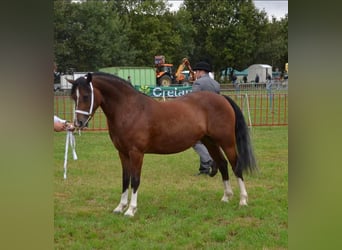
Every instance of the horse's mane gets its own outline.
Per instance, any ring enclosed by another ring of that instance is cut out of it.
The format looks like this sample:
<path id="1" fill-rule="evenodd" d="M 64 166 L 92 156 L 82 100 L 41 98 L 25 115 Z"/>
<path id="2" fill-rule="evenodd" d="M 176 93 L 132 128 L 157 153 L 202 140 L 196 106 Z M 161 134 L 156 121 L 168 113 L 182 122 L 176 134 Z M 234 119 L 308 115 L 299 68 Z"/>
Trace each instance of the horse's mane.
<path id="1" fill-rule="evenodd" d="M 96 72 L 92 73 L 88 73 L 84 78 L 82 77 L 78 78 L 74 84 L 73 85 L 71 90 L 71 94 L 74 94 L 76 90 L 76 88 L 79 84 L 81 86 L 87 84 L 87 82 L 88 82 L 86 78 L 87 76 L 96 77 L 106 78 L 109 82 L 109 84 L 121 84 L 132 89 L 137 93 L 142 94 L 147 96 L 147 95 L 139 91 L 128 81 L 120 77 L 109 73 L 101 72 Z"/>
<path id="2" fill-rule="evenodd" d="M 119 82 L 132 88 L 135 89 L 131 83 L 124 79 L 118 76 L 111 74 L 103 72 L 96 72 L 91 74 L 94 76 L 98 76 L 107 78 L 111 80 L 119 81 Z"/>
<path id="3" fill-rule="evenodd" d="M 116 85 L 117 84 L 122 84 L 135 90 L 140 93 L 140 92 L 136 90 L 132 84 L 128 81 L 118 76 L 103 72 L 96 72 L 92 73 L 89 73 L 83 77 L 78 78 L 74 84 L 72 86 L 71 90 L 71 94 L 75 93 L 76 89 L 77 86 L 87 84 L 87 80 L 86 77 L 91 76 L 89 77 L 97 76 L 107 78 L 108 80 L 112 80 L 111 82 L 111 84 L 114 79 Z"/>

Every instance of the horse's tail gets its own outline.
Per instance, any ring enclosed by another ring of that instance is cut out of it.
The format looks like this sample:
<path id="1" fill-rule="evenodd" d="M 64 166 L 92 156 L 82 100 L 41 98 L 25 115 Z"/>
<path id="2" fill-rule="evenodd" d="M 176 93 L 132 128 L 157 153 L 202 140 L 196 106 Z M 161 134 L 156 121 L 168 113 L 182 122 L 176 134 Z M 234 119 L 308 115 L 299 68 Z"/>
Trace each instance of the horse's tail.
<path id="1" fill-rule="evenodd" d="M 237 155 L 238 153 L 237 162 L 237 168 L 243 172 L 252 172 L 257 170 L 257 166 L 255 156 L 254 154 L 248 127 L 242 112 L 238 105 L 228 96 L 223 95 L 229 102 L 233 108 L 235 113 L 236 118 L 235 127 L 235 132 L 237 147 Z"/>

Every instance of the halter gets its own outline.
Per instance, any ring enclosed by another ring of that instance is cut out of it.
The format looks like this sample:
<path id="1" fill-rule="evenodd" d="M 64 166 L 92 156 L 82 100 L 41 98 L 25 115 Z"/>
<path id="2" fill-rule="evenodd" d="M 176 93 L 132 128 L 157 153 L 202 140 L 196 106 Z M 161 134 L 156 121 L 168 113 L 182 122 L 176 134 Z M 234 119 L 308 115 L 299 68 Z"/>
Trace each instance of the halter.
<path id="1" fill-rule="evenodd" d="M 94 100 L 94 92 L 92 82 L 89 82 L 90 87 L 91 91 L 91 102 L 90 107 L 88 113 L 87 111 L 79 110 L 78 108 L 79 98 L 80 96 L 78 86 L 76 90 L 76 95 L 77 99 L 76 102 L 76 106 L 75 113 L 83 114 L 88 116 L 88 118 L 84 124 L 87 124 L 92 117 L 93 108 Z"/>

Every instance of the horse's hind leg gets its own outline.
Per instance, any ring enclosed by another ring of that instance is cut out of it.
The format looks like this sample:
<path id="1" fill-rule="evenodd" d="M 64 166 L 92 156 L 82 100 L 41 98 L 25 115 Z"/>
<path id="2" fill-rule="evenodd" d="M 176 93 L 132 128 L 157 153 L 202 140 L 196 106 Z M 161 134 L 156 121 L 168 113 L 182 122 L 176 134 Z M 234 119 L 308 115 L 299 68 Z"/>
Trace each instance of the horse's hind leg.
<path id="1" fill-rule="evenodd" d="M 210 174 L 210 176 L 214 176 L 217 172 L 217 168 L 218 168 L 221 174 L 224 188 L 224 193 L 222 198 L 221 201 L 226 202 L 228 202 L 230 198 L 231 199 L 233 195 L 233 191 L 230 184 L 229 180 L 228 165 L 227 161 L 224 156 L 219 147 L 211 141 L 205 140 L 204 141 L 204 142 L 210 154 L 214 161 L 213 169 L 212 170 Z"/>
<path id="2" fill-rule="evenodd" d="M 223 149 L 232 167 L 232 169 L 234 173 L 237 178 L 237 180 L 240 190 L 240 200 L 239 205 L 242 206 L 247 206 L 248 196 L 244 182 L 242 171 L 237 165 L 238 161 L 237 160 L 237 152 L 235 146 L 229 146 L 231 147 L 223 148 Z"/>
<path id="3" fill-rule="evenodd" d="M 216 145 L 210 137 L 203 137 L 201 140 L 201 141 L 205 146 L 209 153 L 211 157 L 214 161 L 211 167 L 211 170 L 209 174 L 210 177 L 214 177 L 217 173 L 218 169 L 223 163 L 220 162 L 225 161 L 225 159 L 217 145 Z M 228 172 L 226 172 L 225 175 L 228 175 Z"/>
<path id="4" fill-rule="evenodd" d="M 235 167 L 232 167 L 233 170 L 236 177 L 237 177 L 237 181 L 240 189 L 240 201 L 239 205 L 242 206 L 247 206 L 248 204 L 247 205 L 248 200 L 248 196 L 244 182 L 242 170 L 236 164 Z"/>

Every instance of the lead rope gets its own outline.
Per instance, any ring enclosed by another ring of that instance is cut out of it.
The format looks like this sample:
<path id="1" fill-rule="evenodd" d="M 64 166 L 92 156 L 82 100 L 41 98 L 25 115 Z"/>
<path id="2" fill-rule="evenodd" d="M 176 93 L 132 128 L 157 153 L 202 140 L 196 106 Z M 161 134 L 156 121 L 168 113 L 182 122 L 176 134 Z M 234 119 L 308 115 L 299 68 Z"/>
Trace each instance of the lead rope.
<path id="1" fill-rule="evenodd" d="M 76 144 L 75 137 L 72 131 L 67 131 L 66 138 L 65 150 L 64 161 L 64 179 L 68 178 L 67 177 L 67 163 L 68 155 L 69 143 L 71 148 L 72 149 L 73 159 L 75 160 L 79 159 L 77 158 L 76 149 L 75 151 Z"/>
<path id="2" fill-rule="evenodd" d="M 65 151 L 64 160 L 64 179 L 68 178 L 67 177 L 67 165 L 68 155 L 69 143 L 72 150 L 73 159 L 76 160 L 78 159 L 76 152 L 76 141 L 75 139 L 74 132 L 70 130 L 67 130 L 66 137 Z M 73 113 L 75 117 L 75 112 L 73 112 Z M 80 135 L 80 131 L 79 129 L 79 133 Z"/>

